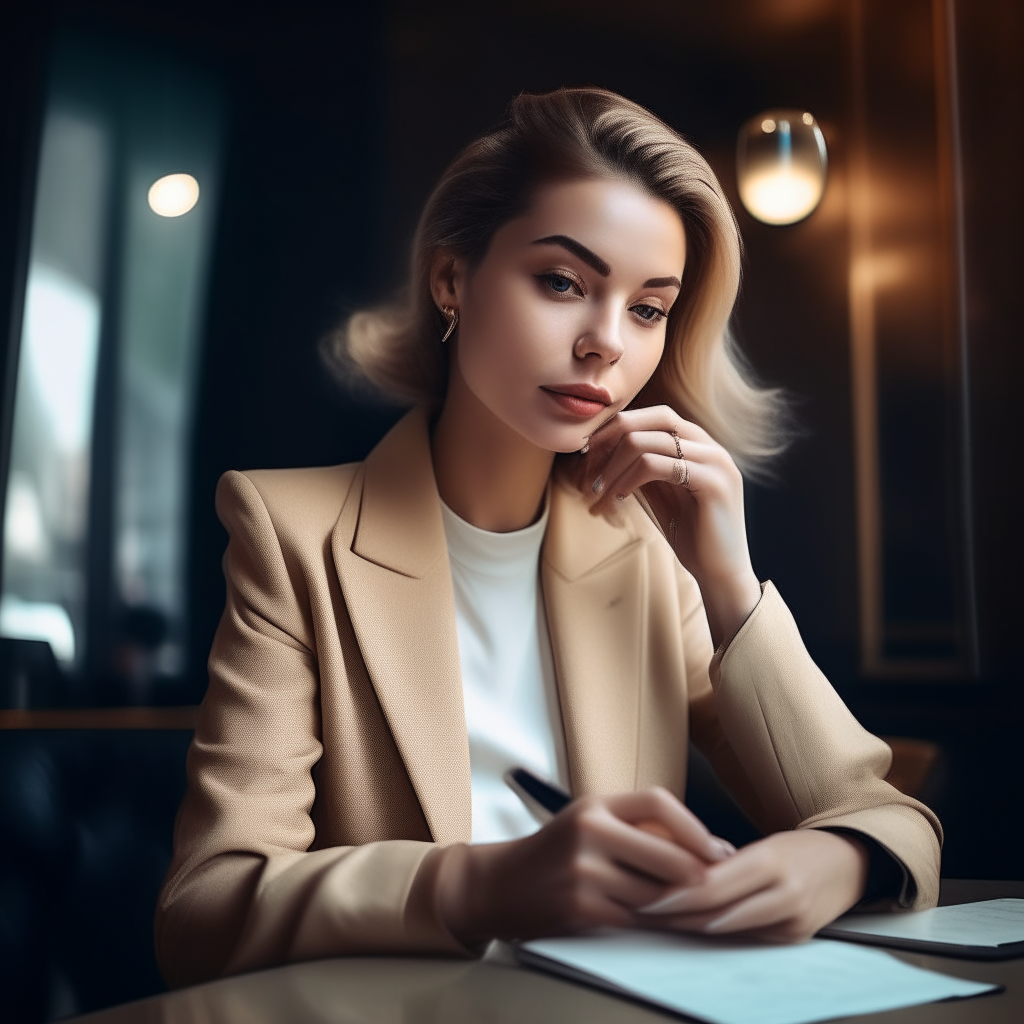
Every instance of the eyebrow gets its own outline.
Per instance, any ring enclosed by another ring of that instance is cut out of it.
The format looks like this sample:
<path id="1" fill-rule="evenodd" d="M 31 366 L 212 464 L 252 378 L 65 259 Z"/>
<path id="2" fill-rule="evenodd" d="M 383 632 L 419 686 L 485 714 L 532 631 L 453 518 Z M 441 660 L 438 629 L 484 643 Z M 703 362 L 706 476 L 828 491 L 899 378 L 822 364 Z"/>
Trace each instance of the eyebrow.
<path id="1" fill-rule="evenodd" d="M 643 283 L 642 287 L 647 288 L 659 288 L 663 287 L 674 286 L 678 289 L 681 289 L 681 283 L 678 277 L 672 276 L 653 278 L 649 279 Z"/>
<path id="2" fill-rule="evenodd" d="M 538 239 L 530 244 L 536 245 L 551 244 L 560 246 L 576 256 L 602 276 L 607 277 L 611 272 L 610 265 L 586 246 L 569 236 L 561 235 L 554 235 Z M 656 288 L 674 286 L 678 289 L 682 287 L 679 278 L 672 276 L 661 277 L 649 279 L 643 283 L 642 288 Z"/>
<path id="3" fill-rule="evenodd" d="M 550 244 L 559 245 L 576 256 L 602 276 L 607 277 L 611 272 L 610 265 L 581 243 L 571 237 L 563 235 L 553 235 L 536 240 L 531 244 L 535 245 Z"/>

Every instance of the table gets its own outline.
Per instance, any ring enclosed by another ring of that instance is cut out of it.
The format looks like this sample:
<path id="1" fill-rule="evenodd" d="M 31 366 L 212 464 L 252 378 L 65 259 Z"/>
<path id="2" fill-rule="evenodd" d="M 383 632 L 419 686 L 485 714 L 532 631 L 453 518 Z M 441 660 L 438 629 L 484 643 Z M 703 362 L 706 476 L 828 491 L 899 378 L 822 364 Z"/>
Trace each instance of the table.
<path id="1" fill-rule="evenodd" d="M 237 1024 L 433 1024 L 522 1024 L 527 1021 L 566 1024 L 662 1024 L 677 1017 L 538 972 L 487 961 L 468 962 L 425 958 L 352 957 L 293 964 L 180 990 L 79 1018 L 83 1024 Z M 845 1020 L 889 1024 L 1015 1024 L 1024 1021 L 1024 958 L 998 962 L 980 962 L 896 951 L 898 957 L 916 965 L 975 980 L 1005 984 L 1005 992 L 966 1000 L 935 1003 Z M 943 880 L 940 903 L 947 904 L 1002 897 L 1024 897 L 1024 882 Z"/>

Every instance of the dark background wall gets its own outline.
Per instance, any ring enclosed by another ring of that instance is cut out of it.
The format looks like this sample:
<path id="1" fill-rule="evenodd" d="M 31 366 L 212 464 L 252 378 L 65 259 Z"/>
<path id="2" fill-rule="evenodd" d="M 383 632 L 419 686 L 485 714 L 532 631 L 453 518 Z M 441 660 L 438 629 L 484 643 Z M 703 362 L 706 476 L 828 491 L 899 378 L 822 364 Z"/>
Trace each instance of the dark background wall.
<path id="1" fill-rule="evenodd" d="M 225 537 L 211 510 L 215 480 L 226 468 L 338 462 L 363 456 L 398 413 L 337 389 L 319 361 L 319 340 L 349 309 L 384 297 L 401 281 L 415 217 L 436 176 L 459 147 L 494 121 L 515 92 L 591 83 L 613 88 L 648 106 L 702 147 L 735 201 L 734 139 L 741 122 L 768 106 L 812 109 L 830 142 L 830 179 L 823 205 L 807 221 L 789 228 L 766 228 L 736 206 L 747 249 L 745 282 L 736 317 L 737 334 L 761 376 L 794 394 L 804 434 L 780 464 L 778 484 L 748 490 L 751 545 L 758 574 L 775 579 L 795 612 L 809 647 L 861 721 L 876 732 L 931 741 L 942 750 L 928 792 L 946 825 L 945 876 L 1019 879 L 1024 873 L 1024 761 L 1018 750 L 1024 727 L 1018 648 L 1021 578 L 1018 394 L 1021 377 L 1021 193 L 1022 15 L 1018 4 L 993 0 L 955 4 L 965 195 L 965 244 L 980 671 L 978 678 L 868 679 L 860 671 L 849 317 L 850 4 L 836 0 L 732 0 L 714 5 L 688 0 L 572 0 L 485 5 L 465 3 L 179 5 L 48 0 L 20 12 L 16 30 L 0 35 L 0 344 L 9 344 L 7 325 L 18 321 L 45 61 L 54 31 L 75 24 L 171 52 L 221 77 L 231 109 L 221 207 L 211 278 L 193 468 L 189 594 L 193 642 L 177 701 L 195 704 L 204 692 L 204 660 L 224 597 L 219 564 Z M 0 961 L 17 974 L 15 1014 L 30 1020 L 99 1006 L 158 987 L 145 923 L 169 852 L 171 814 L 182 789 L 185 732 L 0 731 L 5 799 L 0 810 Z M 106 864 L 124 864 L 131 898 L 105 918 L 87 900 L 114 890 Z M 117 957 L 86 956 L 107 945 Z"/>

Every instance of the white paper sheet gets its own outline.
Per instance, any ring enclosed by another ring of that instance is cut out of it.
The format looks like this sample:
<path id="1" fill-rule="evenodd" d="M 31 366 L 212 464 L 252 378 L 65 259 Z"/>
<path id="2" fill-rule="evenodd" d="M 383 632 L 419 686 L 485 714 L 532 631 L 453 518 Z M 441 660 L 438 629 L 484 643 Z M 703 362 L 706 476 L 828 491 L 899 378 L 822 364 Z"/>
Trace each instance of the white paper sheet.
<path id="1" fill-rule="evenodd" d="M 849 914 L 837 920 L 827 929 L 831 933 L 841 931 L 895 938 L 994 948 L 1007 943 L 1024 942 L 1024 899 L 1005 898 L 937 908 L 918 912 L 878 914 Z"/>
<path id="2" fill-rule="evenodd" d="M 604 932 L 587 936 L 529 941 L 520 948 L 586 974 L 592 980 L 610 985 L 651 1002 L 715 1024 L 806 1024 L 847 1015 L 863 1014 L 991 991 L 1000 986 L 971 982 L 910 966 L 886 953 L 842 942 L 816 939 L 799 945 L 775 946 L 744 944 L 642 932 Z"/>

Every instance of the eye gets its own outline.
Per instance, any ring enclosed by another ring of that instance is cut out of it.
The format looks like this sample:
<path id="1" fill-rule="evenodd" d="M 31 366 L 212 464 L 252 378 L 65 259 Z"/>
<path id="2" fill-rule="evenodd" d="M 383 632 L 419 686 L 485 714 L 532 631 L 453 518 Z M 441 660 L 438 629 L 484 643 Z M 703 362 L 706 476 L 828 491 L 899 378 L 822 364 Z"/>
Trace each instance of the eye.
<path id="1" fill-rule="evenodd" d="M 638 304 L 630 308 L 640 319 L 649 324 L 655 324 L 664 319 L 666 315 L 662 310 L 648 304 Z"/>
<path id="2" fill-rule="evenodd" d="M 538 275 L 538 280 L 542 281 L 546 288 L 557 295 L 564 295 L 575 294 L 581 296 L 585 295 L 581 283 L 564 273 L 560 272 L 550 272 Z"/>

